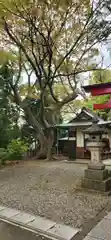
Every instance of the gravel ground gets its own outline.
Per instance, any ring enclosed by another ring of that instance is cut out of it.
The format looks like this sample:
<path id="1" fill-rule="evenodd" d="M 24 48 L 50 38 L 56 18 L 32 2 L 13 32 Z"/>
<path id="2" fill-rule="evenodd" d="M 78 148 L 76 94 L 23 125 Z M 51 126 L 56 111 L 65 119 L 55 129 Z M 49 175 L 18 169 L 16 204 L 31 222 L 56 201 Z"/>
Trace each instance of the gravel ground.
<path id="1" fill-rule="evenodd" d="M 76 187 L 80 185 L 80 180 L 83 175 L 84 170 L 86 166 L 75 164 L 59 162 L 27 162 L 11 167 L 7 167 L 0 170 L 0 203 L 10 207 L 16 208 L 28 212 L 40 215 L 50 219 L 70 225 L 74 227 L 83 227 L 84 223 L 95 217 L 102 209 L 108 202 L 111 198 L 102 196 L 98 194 L 88 193 L 81 191 L 76 191 Z"/>

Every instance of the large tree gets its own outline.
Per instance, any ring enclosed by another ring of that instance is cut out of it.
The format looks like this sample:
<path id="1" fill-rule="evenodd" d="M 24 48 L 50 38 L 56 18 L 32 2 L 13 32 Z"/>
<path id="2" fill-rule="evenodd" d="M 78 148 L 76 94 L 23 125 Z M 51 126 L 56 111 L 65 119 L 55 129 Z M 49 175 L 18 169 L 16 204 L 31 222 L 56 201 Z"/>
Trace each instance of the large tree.
<path id="1" fill-rule="evenodd" d="M 61 107 L 76 99 L 79 94 L 83 94 L 78 84 L 81 80 L 82 74 L 97 68 L 97 62 L 93 65 L 93 57 L 98 54 L 97 47 L 97 43 L 105 40 L 109 34 L 110 24 L 105 15 L 109 14 L 110 8 L 109 9 L 110 4 L 109 0 L 104 1 L 100 0 L 97 1 L 83 0 L 6 0 L 0 0 L 0 10 L 1 44 L 1 55 L 4 55 L 4 50 L 6 50 L 6 59 L 9 60 L 7 67 L 14 69 L 15 76 L 9 80 L 9 82 L 14 101 L 23 109 L 28 118 L 29 122 L 34 128 L 40 144 L 40 149 L 38 157 L 45 155 L 50 159 L 51 155 L 51 148 L 53 143 L 54 135 L 51 125 L 56 124 L 59 119 Z M 32 96 L 40 100 L 39 114 L 35 114 L 31 109 L 30 100 Z M 21 97 L 20 90 L 20 81 L 22 75 L 27 76 L 26 80 L 28 87 L 24 97 Z M 63 86 L 63 94 L 57 94 L 56 89 L 58 82 Z"/>

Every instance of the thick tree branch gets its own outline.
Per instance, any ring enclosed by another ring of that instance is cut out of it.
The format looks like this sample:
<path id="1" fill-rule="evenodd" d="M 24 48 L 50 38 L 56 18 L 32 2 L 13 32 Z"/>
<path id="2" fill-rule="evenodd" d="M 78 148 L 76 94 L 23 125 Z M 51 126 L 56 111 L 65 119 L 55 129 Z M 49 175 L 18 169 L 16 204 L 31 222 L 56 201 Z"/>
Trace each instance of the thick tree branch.
<path id="1" fill-rule="evenodd" d="M 63 73 L 55 75 L 53 78 L 64 77 L 72 76 L 77 75 L 88 72 L 99 71 L 102 69 L 100 68 L 93 68 L 89 69 L 85 69 L 79 70 L 78 68 L 78 71 L 75 71 L 71 73 L 65 74 L 61 74 Z M 104 68 L 103 70 L 105 70 Z"/>
<path id="2" fill-rule="evenodd" d="M 20 48 L 19 51 L 19 63 L 18 64 L 19 66 L 17 78 L 15 84 L 16 88 L 17 87 L 18 83 L 20 80 L 22 69 L 22 53 Z"/>
<path id="3" fill-rule="evenodd" d="M 32 60 L 29 56 L 26 49 L 25 48 L 19 40 L 13 36 L 13 35 L 9 29 L 8 25 L 4 18 L 3 17 L 4 23 L 4 28 L 11 40 L 15 43 L 16 43 L 16 44 L 23 52 L 25 56 L 33 68 L 33 70 L 34 70 L 37 77 L 39 78 L 39 74 L 38 73 L 35 65 Z"/>
<path id="4" fill-rule="evenodd" d="M 92 13 L 91 13 L 86 22 L 81 32 L 75 42 L 71 47 L 70 49 L 65 55 L 57 66 L 53 74 L 54 77 L 57 71 L 63 63 L 68 56 L 69 56 L 76 46 L 80 41 L 82 38 L 86 33 L 86 31 L 85 30 L 88 24 L 91 17 L 92 17 Z"/>

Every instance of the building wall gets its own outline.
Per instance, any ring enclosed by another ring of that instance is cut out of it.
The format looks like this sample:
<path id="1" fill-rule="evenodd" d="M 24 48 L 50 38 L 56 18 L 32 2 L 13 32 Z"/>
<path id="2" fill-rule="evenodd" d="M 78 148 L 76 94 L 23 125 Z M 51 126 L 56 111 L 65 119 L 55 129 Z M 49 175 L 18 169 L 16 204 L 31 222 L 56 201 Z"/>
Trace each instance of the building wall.
<path id="1" fill-rule="evenodd" d="M 72 159 L 84 159 L 84 158 L 88 159 L 90 158 L 90 154 L 87 154 L 87 150 L 85 148 L 85 143 L 84 139 L 83 128 L 79 128 L 79 127 L 75 130 L 77 131 L 73 131 L 69 129 L 69 137 L 65 138 L 63 138 L 59 139 L 59 153 L 61 153 L 66 156 L 67 156 Z M 85 137 L 86 139 L 90 136 L 85 134 Z"/>
<path id="2" fill-rule="evenodd" d="M 82 131 L 82 129 L 78 128 L 77 127 L 76 134 L 76 158 L 80 158 L 78 159 L 84 158 L 84 135 Z"/>
<path id="3" fill-rule="evenodd" d="M 79 147 L 84 147 L 84 135 L 81 129 L 79 128 L 77 128 L 76 135 L 76 146 Z"/>

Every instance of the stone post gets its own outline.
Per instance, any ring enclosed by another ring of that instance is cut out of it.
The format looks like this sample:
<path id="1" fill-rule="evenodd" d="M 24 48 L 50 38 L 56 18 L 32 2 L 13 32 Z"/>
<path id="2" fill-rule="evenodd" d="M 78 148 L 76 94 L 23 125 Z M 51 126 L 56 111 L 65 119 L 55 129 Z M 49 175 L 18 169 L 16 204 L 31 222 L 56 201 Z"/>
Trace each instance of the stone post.
<path id="1" fill-rule="evenodd" d="M 108 131 L 108 136 L 110 148 L 110 152 L 111 150 L 111 130 Z"/>

